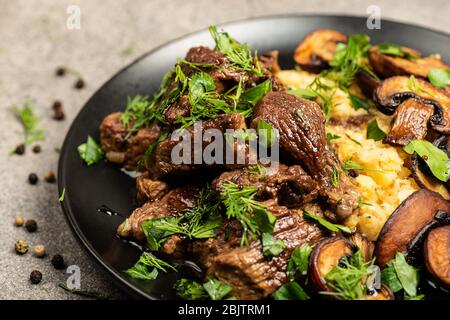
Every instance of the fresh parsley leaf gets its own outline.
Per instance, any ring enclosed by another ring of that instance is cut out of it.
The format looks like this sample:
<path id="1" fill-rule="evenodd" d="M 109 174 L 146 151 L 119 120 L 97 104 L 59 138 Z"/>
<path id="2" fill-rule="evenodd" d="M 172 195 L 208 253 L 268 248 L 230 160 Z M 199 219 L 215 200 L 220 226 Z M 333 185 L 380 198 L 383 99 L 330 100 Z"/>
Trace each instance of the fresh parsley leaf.
<path id="1" fill-rule="evenodd" d="M 96 163 L 102 159 L 103 152 L 99 145 L 96 142 L 91 136 L 88 136 L 87 139 L 86 143 L 84 143 L 78 146 L 78 150 L 80 157 L 84 160 L 87 165 L 88 166 L 89 166 Z"/>
<path id="2" fill-rule="evenodd" d="M 129 131 L 128 132 L 126 137 L 127 139 L 134 133 L 144 126 L 148 126 L 153 119 L 153 115 L 149 114 L 151 103 L 148 99 L 148 97 L 138 95 L 132 98 L 130 97 L 127 98 L 127 103 L 125 111 L 121 114 L 120 119 L 122 126 Z"/>
<path id="3" fill-rule="evenodd" d="M 239 102 L 249 104 L 253 107 L 254 106 L 263 98 L 265 94 L 271 91 L 272 91 L 272 84 L 270 80 L 265 80 L 265 81 L 252 88 L 249 89 L 243 92 L 240 98 Z"/>
<path id="4" fill-rule="evenodd" d="M 387 135 L 386 133 L 379 128 L 376 118 L 368 123 L 367 130 L 367 138 L 370 139 L 377 141 L 384 139 Z"/>
<path id="5" fill-rule="evenodd" d="M 450 160 L 447 154 L 442 150 L 435 146 L 431 143 L 425 140 L 413 140 L 402 149 L 409 154 L 417 153 L 425 162 L 435 177 L 444 182 L 448 181 L 450 178 Z"/>
<path id="6" fill-rule="evenodd" d="M 59 202 L 63 202 L 65 198 L 65 194 L 66 190 L 67 189 L 63 188 L 62 192 L 59 198 Z"/>
<path id="7" fill-rule="evenodd" d="M 288 93 L 296 96 L 300 98 L 302 98 L 310 100 L 315 100 L 318 96 L 317 92 L 316 92 L 310 88 L 304 88 L 306 89 L 301 89 L 289 90 Z"/>
<path id="8" fill-rule="evenodd" d="M 200 224 L 195 224 L 192 226 L 188 236 L 191 238 L 199 239 L 203 239 L 210 238 L 215 236 L 217 231 L 223 224 L 223 220 L 221 216 L 219 215 L 211 215 L 203 224 L 199 223 Z"/>
<path id="9" fill-rule="evenodd" d="M 340 179 L 340 170 L 335 166 L 333 166 L 332 170 L 331 183 L 334 188 L 335 188 L 339 185 Z"/>
<path id="10" fill-rule="evenodd" d="M 272 294 L 272 297 L 276 300 L 306 300 L 310 299 L 310 298 L 300 285 L 296 282 L 290 282 L 285 284 Z"/>
<path id="11" fill-rule="evenodd" d="M 269 257 L 277 256 L 278 255 L 285 249 L 286 245 L 282 240 L 278 240 L 273 237 L 272 234 L 267 233 L 263 233 L 262 236 L 262 240 L 263 252 L 264 256 Z"/>
<path id="12" fill-rule="evenodd" d="M 402 49 L 398 44 L 388 43 L 383 43 L 378 46 L 378 47 L 377 51 L 382 54 L 399 57 L 411 60 L 419 58 L 418 56 L 410 53 Z"/>
<path id="13" fill-rule="evenodd" d="M 175 267 L 164 261 L 157 258 L 153 255 L 144 251 L 137 263 L 131 268 L 125 271 L 128 275 L 132 277 L 137 279 L 148 280 L 154 280 L 158 275 L 158 270 L 163 272 L 167 272 L 167 268 L 176 271 Z M 153 268 L 150 272 L 149 268 Z"/>
<path id="14" fill-rule="evenodd" d="M 208 298 L 208 295 L 203 286 L 199 283 L 195 281 L 183 278 L 179 280 L 175 283 L 174 288 L 176 291 L 177 295 L 183 299 L 188 300 L 203 300 Z"/>
<path id="15" fill-rule="evenodd" d="M 443 88 L 450 84 L 450 70 L 432 69 L 428 72 L 428 78 L 431 83 L 436 86 L 439 87 Z"/>
<path id="16" fill-rule="evenodd" d="M 204 72 L 200 72 L 193 75 L 189 82 L 189 101 L 192 106 L 198 103 L 199 99 L 203 98 L 203 95 L 207 92 L 214 91 L 216 87 L 215 86 L 214 79 L 208 74 Z"/>
<path id="17" fill-rule="evenodd" d="M 314 220 L 324 227 L 330 231 L 334 232 L 341 231 L 345 233 L 349 233 L 349 234 L 353 233 L 352 229 L 346 226 L 341 225 L 332 223 L 327 220 L 324 218 L 317 215 L 311 213 L 305 210 L 303 212 L 303 216 L 308 219 Z"/>
<path id="18" fill-rule="evenodd" d="M 357 96 L 348 93 L 348 96 L 351 102 L 352 106 L 354 110 L 365 109 L 363 110 L 369 111 L 371 106 L 368 100 L 362 99 Z"/>
<path id="19" fill-rule="evenodd" d="M 257 125 L 257 129 L 258 135 L 264 146 L 269 147 L 274 143 L 277 137 L 277 130 L 273 128 L 273 126 L 269 123 L 264 120 L 265 119 L 260 119 Z"/>
<path id="20" fill-rule="evenodd" d="M 328 142 L 330 142 L 337 139 L 342 138 L 338 135 L 332 134 L 331 133 L 327 133 L 326 136 L 327 143 Z"/>
<path id="21" fill-rule="evenodd" d="M 40 129 L 37 127 L 39 123 L 39 118 L 36 116 L 34 114 L 29 101 L 26 101 L 21 109 L 17 106 L 13 106 L 13 110 L 20 121 L 24 129 L 25 140 L 24 143 L 26 144 L 30 144 L 36 141 L 42 140 L 45 138 L 45 134 L 44 130 Z"/>
<path id="22" fill-rule="evenodd" d="M 150 272 L 146 265 L 141 263 L 136 263 L 133 267 L 125 271 L 129 276 L 136 279 L 145 280 L 153 280 L 157 278 L 158 274 L 158 270 L 154 267 Z"/>
<path id="23" fill-rule="evenodd" d="M 204 286 L 203 287 L 208 294 L 212 300 L 220 300 L 227 296 L 233 289 L 230 285 L 223 283 L 220 281 L 216 279 L 212 279 L 202 285 Z"/>
<path id="24" fill-rule="evenodd" d="M 259 230 L 264 233 L 272 234 L 275 226 L 276 218 L 271 212 L 263 209 L 258 209 L 258 208 L 254 210 L 254 214 L 253 219 L 255 222 Z"/>
<path id="25" fill-rule="evenodd" d="M 389 286 L 393 292 L 397 292 L 402 289 L 405 291 L 406 297 L 417 297 L 417 288 L 419 280 L 418 270 L 407 263 L 405 257 L 402 253 L 397 252 L 395 258 L 389 262 L 386 268 L 382 272 L 382 282 Z"/>
<path id="26" fill-rule="evenodd" d="M 300 247 L 296 248 L 292 253 L 290 259 L 288 263 L 287 271 L 287 275 L 293 279 L 298 272 L 301 275 L 307 275 L 308 269 L 309 257 L 312 251 L 312 246 L 305 244 Z"/>

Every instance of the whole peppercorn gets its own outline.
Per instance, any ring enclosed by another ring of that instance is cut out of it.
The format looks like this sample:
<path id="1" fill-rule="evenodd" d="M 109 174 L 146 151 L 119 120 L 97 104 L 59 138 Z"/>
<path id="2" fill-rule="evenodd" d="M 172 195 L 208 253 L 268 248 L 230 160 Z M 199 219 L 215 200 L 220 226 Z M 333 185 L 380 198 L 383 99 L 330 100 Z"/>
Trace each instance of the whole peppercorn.
<path id="1" fill-rule="evenodd" d="M 41 151 L 41 146 L 39 145 L 37 145 L 33 147 L 32 151 L 35 153 L 40 153 Z"/>
<path id="2" fill-rule="evenodd" d="M 44 173 L 44 180 L 49 183 L 54 183 L 56 180 L 55 174 L 51 171 L 48 171 Z"/>
<path id="3" fill-rule="evenodd" d="M 25 146 L 24 144 L 20 144 L 18 145 L 17 145 L 14 151 L 15 154 L 19 155 L 23 155 L 25 152 Z"/>
<path id="4" fill-rule="evenodd" d="M 62 102 L 58 100 L 57 100 L 53 102 L 52 108 L 53 110 L 57 110 L 62 108 Z"/>
<path id="5" fill-rule="evenodd" d="M 56 70 L 55 74 L 60 77 L 64 76 L 66 73 L 66 69 L 63 67 L 58 67 Z"/>
<path id="6" fill-rule="evenodd" d="M 28 180 L 31 185 L 35 185 L 38 181 L 39 180 L 38 176 L 34 173 L 31 173 L 30 175 L 29 173 Z"/>
<path id="7" fill-rule="evenodd" d="M 28 252 L 28 242 L 25 240 L 18 240 L 15 244 L 15 251 L 19 254 L 24 254 Z"/>
<path id="8" fill-rule="evenodd" d="M 78 79 L 75 83 L 74 87 L 77 89 L 81 89 L 85 87 L 85 83 L 83 79 L 79 78 L 81 79 Z"/>
<path id="9" fill-rule="evenodd" d="M 56 109 L 55 111 L 54 109 L 53 119 L 59 121 L 63 120 L 65 119 L 65 115 L 63 111 L 61 110 L 63 109 Z"/>
<path id="10" fill-rule="evenodd" d="M 34 255 L 39 258 L 40 258 L 44 257 L 46 253 L 45 246 L 43 245 L 36 245 L 34 248 Z"/>
<path id="11" fill-rule="evenodd" d="M 15 226 L 19 227 L 23 226 L 23 225 L 25 222 L 25 220 L 23 216 L 16 216 L 15 219 Z"/>
<path id="12" fill-rule="evenodd" d="M 52 257 L 51 262 L 55 269 L 63 269 L 65 267 L 65 263 L 63 257 L 61 255 L 57 254 Z"/>
<path id="13" fill-rule="evenodd" d="M 32 284 L 39 284 L 41 282 L 42 278 L 42 274 L 41 272 L 37 270 L 33 270 L 30 274 L 30 280 Z"/>
<path id="14" fill-rule="evenodd" d="M 31 232 L 35 232 L 37 229 L 37 224 L 35 220 L 31 219 L 32 220 L 27 220 L 25 224 L 25 229 L 26 227 L 27 231 L 31 233 Z"/>

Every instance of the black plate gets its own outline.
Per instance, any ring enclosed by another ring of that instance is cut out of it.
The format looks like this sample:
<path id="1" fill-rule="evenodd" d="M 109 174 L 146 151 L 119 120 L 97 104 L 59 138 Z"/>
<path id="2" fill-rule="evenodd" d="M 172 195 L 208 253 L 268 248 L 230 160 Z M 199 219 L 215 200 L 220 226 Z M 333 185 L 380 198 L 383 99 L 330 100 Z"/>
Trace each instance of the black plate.
<path id="1" fill-rule="evenodd" d="M 65 199 L 62 206 L 70 225 L 83 245 L 90 253 L 112 276 L 123 289 L 137 297 L 153 299 L 166 299 L 175 298 L 171 287 L 177 275 L 162 275 L 156 281 L 142 282 L 130 279 L 121 271 L 133 265 L 140 255 L 140 250 L 116 237 L 116 229 L 123 219 L 118 216 L 110 217 L 97 213 L 96 209 L 101 205 L 105 205 L 127 215 L 135 208 L 135 191 L 134 180 L 119 170 L 116 166 L 103 162 L 87 168 L 77 154 L 77 146 L 86 140 L 87 134 L 98 140 L 98 127 L 103 118 L 110 113 L 123 110 L 127 97 L 138 94 L 151 95 L 158 87 L 163 76 L 174 64 L 177 57 L 183 57 L 190 47 L 198 45 L 213 46 L 208 32 L 204 30 L 181 38 L 156 49 L 145 55 L 121 71 L 96 92 L 76 117 L 67 135 L 61 152 L 58 175 L 59 191 L 66 189 Z M 309 32 L 318 28 L 333 28 L 345 34 L 365 33 L 371 37 L 372 43 L 391 42 L 408 46 L 421 51 L 425 54 L 440 53 L 445 61 L 450 61 L 450 35 L 414 26 L 383 20 L 381 30 L 367 30 L 365 18 L 355 17 L 319 16 L 276 16 L 231 23 L 221 26 L 239 41 L 249 43 L 253 49 L 263 52 L 275 49 L 280 51 L 280 61 L 283 68 L 293 67 L 292 53 L 299 41 Z M 142 41 L 152 41 L 150 36 Z"/>

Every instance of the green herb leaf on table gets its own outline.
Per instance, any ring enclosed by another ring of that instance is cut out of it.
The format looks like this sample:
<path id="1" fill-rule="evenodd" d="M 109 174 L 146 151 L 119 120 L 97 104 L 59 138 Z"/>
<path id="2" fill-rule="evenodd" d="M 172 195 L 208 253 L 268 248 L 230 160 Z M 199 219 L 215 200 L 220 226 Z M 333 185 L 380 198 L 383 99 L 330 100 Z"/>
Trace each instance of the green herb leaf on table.
<path id="1" fill-rule="evenodd" d="M 233 289 L 230 285 L 224 283 L 216 279 L 210 279 L 209 281 L 203 284 L 203 286 L 206 291 L 212 300 L 221 300 L 227 296 Z"/>
<path id="2" fill-rule="evenodd" d="M 428 76 L 429 81 L 435 86 L 443 88 L 450 84 L 450 70 L 432 69 L 430 69 L 430 70 L 427 76 Z"/>
<path id="3" fill-rule="evenodd" d="M 300 285 L 296 282 L 290 282 L 285 284 L 272 294 L 272 297 L 276 300 L 306 300 L 310 299 L 310 298 Z"/>
<path id="4" fill-rule="evenodd" d="M 303 216 L 308 219 L 314 220 L 324 227 L 330 231 L 335 232 L 341 231 L 349 234 L 354 233 L 352 229 L 346 226 L 341 225 L 332 223 L 327 220 L 324 218 L 317 215 L 311 213 L 305 210 L 303 212 Z"/>
<path id="5" fill-rule="evenodd" d="M 305 244 L 300 247 L 296 248 L 292 253 L 290 259 L 288 263 L 287 271 L 287 275 L 293 279 L 297 273 L 301 275 L 307 275 L 308 269 L 309 257 L 312 251 L 312 246 Z"/>
<path id="6" fill-rule="evenodd" d="M 195 281 L 183 278 L 179 280 L 175 283 L 174 288 L 178 296 L 183 299 L 188 300 L 203 300 L 208 298 L 208 294 L 205 290 L 203 286 L 199 283 Z"/>
<path id="7" fill-rule="evenodd" d="M 398 292 L 403 289 L 406 297 L 417 297 L 417 288 L 419 281 L 419 277 L 418 270 L 412 266 L 407 263 L 405 257 L 402 253 L 397 252 L 395 258 L 388 263 L 386 268 L 382 271 L 381 275 L 381 279 L 383 283 L 390 287 L 393 292 Z"/>
<path id="8" fill-rule="evenodd" d="M 372 139 L 376 141 L 379 141 L 383 139 L 387 136 L 387 134 L 379 128 L 376 118 L 368 123 L 367 130 L 367 137 L 368 139 Z"/>
<path id="9" fill-rule="evenodd" d="M 450 160 L 447 154 L 442 150 L 433 145 L 432 143 L 425 140 L 413 140 L 402 149 L 409 154 L 417 153 L 425 162 L 430 169 L 434 176 L 441 181 L 446 182 L 450 179 Z"/>
<path id="10" fill-rule="evenodd" d="M 62 191 L 62 192 L 59 198 L 59 202 L 63 202 L 65 198 L 66 189 L 64 187 Z"/>
<path id="11" fill-rule="evenodd" d="M 25 140 L 24 143 L 26 144 L 30 144 L 36 141 L 43 140 L 45 137 L 45 133 L 43 129 L 38 128 L 39 118 L 36 116 L 34 114 L 29 101 L 26 101 L 22 108 L 15 106 L 12 107 L 16 115 L 19 119 L 24 129 Z"/>
<path id="12" fill-rule="evenodd" d="M 263 253 L 265 257 L 271 257 L 279 255 L 284 249 L 285 249 L 286 245 L 282 240 L 278 240 L 273 237 L 272 234 L 268 233 L 263 233 L 262 235 L 262 239 Z"/>
<path id="13" fill-rule="evenodd" d="M 99 145 L 96 142 L 91 136 L 88 136 L 87 139 L 86 143 L 84 143 L 78 146 L 78 150 L 80 157 L 84 160 L 87 165 L 88 166 L 89 166 L 96 163 L 102 159 L 103 152 Z"/>
<path id="14" fill-rule="evenodd" d="M 377 52 L 387 55 L 399 57 L 411 60 L 419 58 L 418 56 L 408 52 L 402 49 L 398 44 L 388 43 L 383 43 L 378 46 Z"/>

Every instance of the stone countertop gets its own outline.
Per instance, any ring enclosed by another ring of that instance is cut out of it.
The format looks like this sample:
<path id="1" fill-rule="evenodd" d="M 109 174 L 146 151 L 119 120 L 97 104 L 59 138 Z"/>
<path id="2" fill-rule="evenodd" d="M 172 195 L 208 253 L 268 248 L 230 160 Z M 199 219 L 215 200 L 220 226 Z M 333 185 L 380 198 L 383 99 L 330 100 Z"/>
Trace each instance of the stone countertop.
<path id="1" fill-rule="evenodd" d="M 67 277 L 64 271 L 55 270 L 50 263 L 52 254 L 61 253 L 69 265 L 78 265 L 81 271 L 81 287 L 85 290 L 94 290 L 103 295 L 118 299 L 127 297 L 112 285 L 109 278 L 78 243 L 66 222 L 59 204 L 56 184 L 50 184 L 43 181 L 43 173 L 48 170 L 57 171 L 58 153 L 54 150 L 60 147 L 71 122 L 89 97 L 106 81 L 119 70 L 139 56 L 157 46 L 182 35 L 215 24 L 256 16 L 292 13 L 315 13 L 365 15 L 367 6 L 377 4 L 381 9 L 382 17 L 426 26 L 450 33 L 450 2 L 446 0 L 431 0 L 424 6 L 423 1 L 415 0 L 396 2 L 384 0 L 355 1 L 343 0 L 235 0 L 221 1 L 195 0 L 136 0 L 132 1 L 118 0 L 93 1 L 85 0 L 72 1 L 60 0 L 17 0 L 0 2 L 0 122 L 5 124 L 1 127 L 0 144 L 0 187 L 0 299 L 83 299 L 58 287 Z M 41 142 L 42 152 L 35 155 L 28 146 L 25 156 L 9 156 L 9 152 L 23 140 L 23 130 L 9 107 L 15 104 L 22 105 L 27 98 L 41 119 L 41 126 L 46 132 L 45 140 Z M 14 253 L 14 242 L 19 239 L 27 239 L 31 247 L 37 244 L 45 244 L 49 256 L 43 259 L 36 259 L 31 253 L 21 256 Z M 70 30 L 66 28 L 67 8 L 71 4 L 77 4 L 81 10 L 81 30 Z M 29 219 L 35 219 L 38 224 L 38 233 L 29 233 L 23 228 L 14 227 L 13 223 L 15 215 L 22 215 Z M 65 122 L 52 120 L 51 104 L 58 99 L 63 103 L 66 116 Z M 40 285 L 32 285 L 28 279 L 30 272 L 35 269 L 40 270 L 44 276 Z M 59 66 L 65 66 L 75 71 L 62 78 L 55 78 L 55 69 Z M 26 182 L 30 172 L 36 172 L 41 179 L 34 187 Z M 83 90 L 73 89 L 79 73 L 87 83 Z"/>

